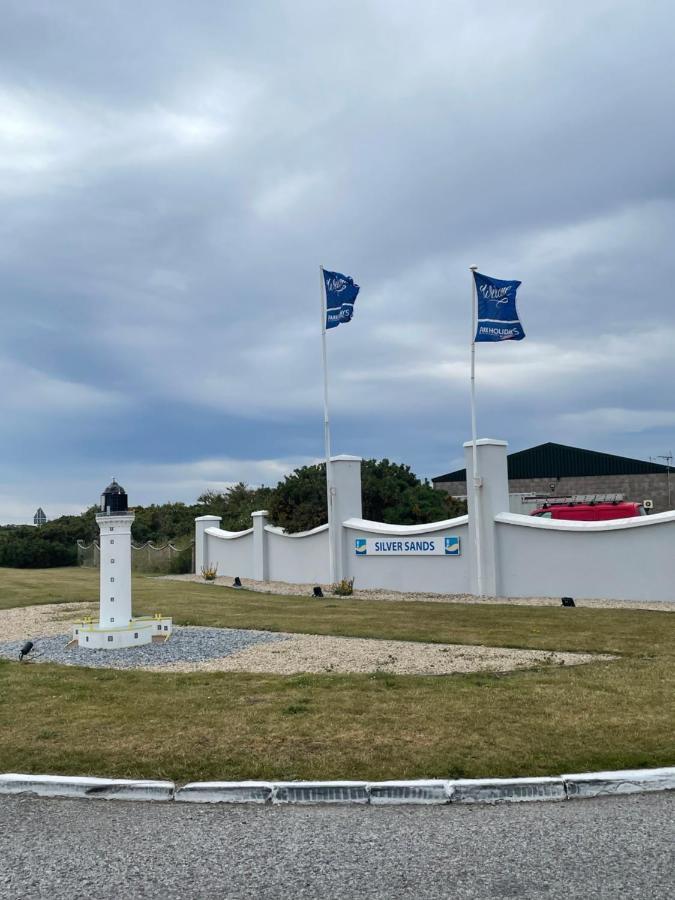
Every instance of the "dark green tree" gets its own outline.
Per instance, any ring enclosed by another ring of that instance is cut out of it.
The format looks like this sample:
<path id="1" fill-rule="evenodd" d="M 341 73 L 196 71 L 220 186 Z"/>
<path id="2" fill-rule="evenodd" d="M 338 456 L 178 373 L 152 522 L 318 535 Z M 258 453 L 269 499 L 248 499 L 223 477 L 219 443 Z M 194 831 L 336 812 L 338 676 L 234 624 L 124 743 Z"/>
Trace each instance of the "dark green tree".
<path id="1" fill-rule="evenodd" d="M 425 524 L 465 514 L 466 504 L 455 500 L 444 493 L 434 490 L 428 482 L 420 480 L 407 465 L 393 463 L 386 459 L 378 461 L 370 458 L 362 463 L 363 517 L 370 520 L 397 524 Z M 325 523 L 327 519 L 325 464 L 301 467 L 283 480 L 274 490 L 268 504 L 271 521 L 292 533 L 307 530 Z"/>
<path id="2" fill-rule="evenodd" d="M 240 481 L 223 492 L 207 491 L 198 498 L 198 502 L 203 511 L 197 515 L 209 514 L 221 516 L 222 520 L 221 527 L 227 530 L 236 531 L 247 529 L 251 527 L 251 512 L 267 508 L 273 493 L 272 489 L 264 486 L 256 488 L 251 487 Z"/>
<path id="3" fill-rule="evenodd" d="M 178 502 L 134 508 L 135 520 L 132 526 L 132 536 L 135 542 L 143 543 L 148 541 L 164 544 L 168 541 L 172 541 L 179 537 L 192 535 L 194 528 L 194 518 L 202 513 L 198 507 Z"/>

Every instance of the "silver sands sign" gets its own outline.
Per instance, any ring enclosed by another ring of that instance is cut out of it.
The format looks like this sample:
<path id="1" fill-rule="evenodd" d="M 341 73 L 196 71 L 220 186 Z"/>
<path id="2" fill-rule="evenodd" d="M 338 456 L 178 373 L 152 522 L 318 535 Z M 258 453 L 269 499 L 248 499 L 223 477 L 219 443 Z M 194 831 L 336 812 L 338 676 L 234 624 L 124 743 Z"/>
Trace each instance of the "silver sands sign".
<path id="1" fill-rule="evenodd" d="M 461 552 L 460 538 L 453 536 L 448 537 L 418 538 L 407 537 L 403 538 L 356 538 L 354 543 L 355 555 L 360 556 L 409 555 L 459 556 Z"/>

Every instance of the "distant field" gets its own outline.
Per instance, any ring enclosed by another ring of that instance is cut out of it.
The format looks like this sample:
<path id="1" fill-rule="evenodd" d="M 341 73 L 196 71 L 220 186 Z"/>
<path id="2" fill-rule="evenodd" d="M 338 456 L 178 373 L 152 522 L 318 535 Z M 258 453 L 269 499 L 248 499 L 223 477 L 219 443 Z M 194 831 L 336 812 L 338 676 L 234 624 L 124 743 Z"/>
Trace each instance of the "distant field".
<path id="1" fill-rule="evenodd" d="M 163 612 L 180 624 L 199 624 L 377 638 L 616 653 L 622 659 L 572 668 L 548 668 L 500 675 L 407 676 L 381 675 L 322 675 L 282 676 L 218 673 L 185 675 L 93 670 L 0 661 L 0 771 L 32 771 L 174 778 L 365 778 L 547 774 L 564 771 L 674 764 L 675 751 L 675 614 L 662 612 L 365 601 L 265 595 L 214 586 L 134 578 L 134 610 L 139 613 Z M 0 608 L 55 602 L 96 600 L 99 573 L 85 569 L 0 570 Z"/>

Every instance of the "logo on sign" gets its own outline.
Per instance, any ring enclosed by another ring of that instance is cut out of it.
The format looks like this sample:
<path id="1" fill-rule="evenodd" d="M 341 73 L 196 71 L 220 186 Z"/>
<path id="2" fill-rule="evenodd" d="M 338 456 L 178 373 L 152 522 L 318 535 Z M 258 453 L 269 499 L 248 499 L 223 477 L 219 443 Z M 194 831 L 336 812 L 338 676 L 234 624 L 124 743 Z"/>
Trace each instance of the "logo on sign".
<path id="1" fill-rule="evenodd" d="M 356 555 L 367 555 L 367 539 L 357 538 L 355 541 L 355 549 Z"/>
<path id="2" fill-rule="evenodd" d="M 460 541 L 459 537 L 445 537 L 444 544 L 445 555 L 460 555 Z"/>

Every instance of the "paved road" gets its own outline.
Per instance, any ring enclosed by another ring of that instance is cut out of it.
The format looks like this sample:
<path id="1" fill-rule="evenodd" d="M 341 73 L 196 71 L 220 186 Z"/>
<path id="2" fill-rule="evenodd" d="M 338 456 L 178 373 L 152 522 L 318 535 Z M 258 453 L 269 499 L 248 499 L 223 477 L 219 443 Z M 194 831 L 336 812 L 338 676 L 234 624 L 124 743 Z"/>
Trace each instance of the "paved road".
<path id="1" fill-rule="evenodd" d="M 655 900 L 675 897 L 675 794 L 656 794 L 587 801 L 498 806 L 372 808 L 322 807 L 242 808 L 101 801 L 69 801 L 0 797 L 0 898 L 63 900 L 210 898 L 374 898 L 390 900 L 401 898 L 597 898 Z"/>

